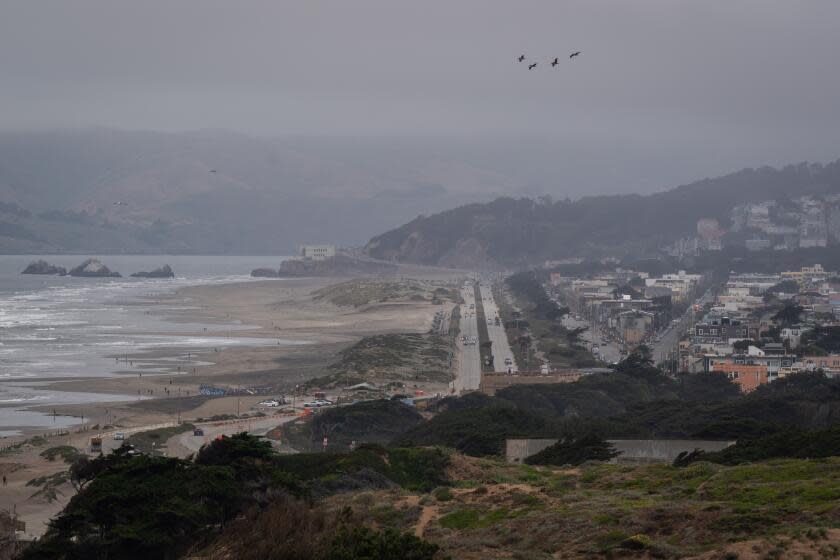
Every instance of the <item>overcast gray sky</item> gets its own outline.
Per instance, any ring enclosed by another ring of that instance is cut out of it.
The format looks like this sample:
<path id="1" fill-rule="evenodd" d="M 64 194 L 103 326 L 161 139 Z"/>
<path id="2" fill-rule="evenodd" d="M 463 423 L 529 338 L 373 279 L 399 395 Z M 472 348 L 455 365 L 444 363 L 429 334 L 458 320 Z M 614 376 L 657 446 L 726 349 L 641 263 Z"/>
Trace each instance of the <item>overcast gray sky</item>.
<path id="1" fill-rule="evenodd" d="M 76 0 L 0 0 L 0 128 L 9 129 L 97 125 L 162 130 L 221 128 L 263 134 L 370 135 L 508 137 L 542 135 L 620 150 L 622 143 L 671 159 L 683 157 L 711 175 L 730 167 L 840 158 L 840 0 L 426 0 L 409 2 L 394 0 L 144 0 L 139 2 Z M 521 52 L 540 65 L 532 73 L 514 60 Z M 577 49 L 584 53 L 571 62 L 567 55 Z M 561 64 L 553 69 L 547 63 L 557 55 Z"/>

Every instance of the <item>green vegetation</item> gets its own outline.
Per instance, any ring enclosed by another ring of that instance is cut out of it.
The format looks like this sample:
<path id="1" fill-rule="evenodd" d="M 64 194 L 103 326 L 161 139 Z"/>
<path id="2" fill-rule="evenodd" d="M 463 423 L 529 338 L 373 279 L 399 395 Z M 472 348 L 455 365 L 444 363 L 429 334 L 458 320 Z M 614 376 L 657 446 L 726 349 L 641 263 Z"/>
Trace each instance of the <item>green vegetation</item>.
<path id="1" fill-rule="evenodd" d="M 612 445 L 603 439 L 593 434 L 587 434 L 579 437 L 569 436 L 561 439 L 556 443 L 533 455 L 526 458 L 525 463 L 533 465 L 579 465 L 587 461 L 607 461 L 619 455 L 615 450 Z"/>
<path id="2" fill-rule="evenodd" d="M 163 455 L 163 450 L 168 439 L 176 435 L 194 430 L 194 425 L 187 423 L 183 423 L 178 426 L 163 428 L 141 432 L 133 434 L 128 438 L 127 442 L 135 447 L 138 452 L 151 455 Z"/>
<path id="3" fill-rule="evenodd" d="M 459 529 L 457 530 L 484 528 L 491 527 L 506 519 L 511 516 L 511 512 L 504 508 L 495 509 L 488 511 L 482 511 L 475 509 L 465 508 L 454 511 L 440 518 L 439 522 L 442 527 L 449 529 Z"/>
<path id="4" fill-rule="evenodd" d="M 781 327 L 788 327 L 796 325 L 800 322 L 802 313 L 804 312 L 804 307 L 790 303 L 786 303 L 772 318 L 775 323 Z"/>
<path id="5" fill-rule="evenodd" d="M 422 422 L 423 418 L 416 409 L 397 400 L 361 401 L 351 405 L 324 409 L 312 418 L 288 424 L 283 427 L 283 438 L 293 447 L 298 450 L 321 451 L 324 436 L 328 438 L 328 450 L 346 451 L 352 442 L 362 442 L 386 444 L 399 435 Z"/>
<path id="6" fill-rule="evenodd" d="M 799 284 L 794 280 L 785 280 L 778 283 L 767 289 L 767 292 L 771 294 L 785 293 L 788 294 L 795 294 L 799 292 L 800 288 Z"/>
<path id="7" fill-rule="evenodd" d="M 85 454 L 83 453 L 73 446 L 65 445 L 60 446 L 52 447 L 45 450 L 40 453 L 40 456 L 52 462 L 59 456 L 65 463 L 72 463 Z"/>
<path id="8" fill-rule="evenodd" d="M 799 196 L 837 192 L 839 182 L 836 162 L 812 172 L 805 163 L 777 170 L 769 168 L 751 169 L 646 196 L 630 195 L 601 196 L 559 201 L 504 197 L 482 204 L 471 204 L 429 216 L 422 216 L 400 227 L 373 238 L 365 248 L 369 255 L 387 260 L 428 264 L 446 264 L 455 254 L 463 255 L 465 247 L 473 248 L 473 255 L 484 263 L 520 268 L 530 263 L 586 255 L 593 259 L 620 254 L 641 255 L 661 250 L 664 240 L 696 235 L 697 220 L 714 216 L 726 223 L 733 207 L 741 203 L 786 199 L 793 191 Z M 840 262 L 840 253 L 829 247 L 816 250 L 749 252 L 745 250 L 712 252 L 693 260 L 696 268 L 734 270 L 747 266 L 754 270 L 787 270 L 819 261 L 827 270 L 836 270 Z"/>
<path id="9" fill-rule="evenodd" d="M 520 311 L 522 320 L 503 315 L 509 340 L 516 346 L 529 346 L 532 338 L 538 349 L 553 365 L 561 367 L 592 367 L 598 364 L 587 348 L 581 345 L 579 337 L 583 330 L 578 329 L 568 330 L 562 323 L 562 318 L 569 312 L 568 308 L 558 306 L 555 302 L 549 299 L 536 272 L 526 271 L 507 277 L 506 283 Z M 527 364 L 533 362 L 533 356 L 528 356 Z"/>
<path id="10" fill-rule="evenodd" d="M 228 524 L 223 533 L 199 552 L 196 557 L 218 560 L 235 558 L 241 560 L 428 560 L 442 557 L 436 554 L 440 547 L 389 526 L 380 531 L 365 527 L 366 517 L 350 506 L 333 509 L 325 505 L 313 504 L 287 497 L 278 497 L 264 507 L 249 509 L 239 518 Z"/>
<path id="11" fill-rule="evenodd" d="M 684 374 L 673 380 L 645 364 L 641 355 L 636 363 L 622 364 L 616 372 L 589 375 L 574 383 L 511 386 L 500 391 L 494 397 L 471 395 L 458 399 L 444 399 L 437 408 L 439 414 L 393 440 L 400 445 L 444 445 L 470 455 L 481 456 L 501 453 L 506 437 L 559 437 L 595 433 L 602 437 L 633 438 L 659 437 L 664 438 L 735 439 L 765 436 L 793 428 L 804 430 L 827 430 L 840 412 L 840 379 L 830 379 L 819 373 L 804 373 L 779 380 L 744 396 L 725 376 L 714 374 Z"/>
<path id="12" fill-rule="evenodd" d="M 325 287 L 315 292 L 315 298 L 329 301 L 336 305 L 348 307 L 359 307 L 372 304 L 387 303 L 425 302 L 440 304 L 446 302 L 457 302 L 459 298 L 458 289 L 448 283 L 408 279 L 378 280 L 354 280 Z"/>
<path id="13" fill-rule="evenodd" d="M 723 464 L 733 465 L 777 458 L 822 458 L 840 455 L 840 425 L 836 425 L 829 429 L 812 431 L 789 429 L 763 436 L 739 440 L 736 444 L 718 452 L 706 453 L 696 451 L 678 459 L 678 463 L 683 465 L 702 460 Z"/>
<path id="14" fill-rule="evenodd" d="M 111 454 L 92 459 L 82 458 L 70 469 L 70 478 L 79 491 L 53 522 L 45 536 L 23 554 L 23 559 L 140 558 L 177 558 L 197 544 L 213 539 L 226 523 L 267 499 L 324 497 L 335 493 L 366 488 L 390 488 L 398 486 L 413 490 L 426 492 L 448 483 L 445 472 L 450 459 L 446 453 L 435 449 L 389 449 L 373 446 L 363 446 L 353 453 L 276 456 L 269 442 L 245 434 L 218 439 L 202 448 L 193 461 L 137 454 L 126 444 Z M 342 532 L 344 525 L 338 521 L 325 548 L 338 554 L 322 558 L 356 558 L 353 554 L 374 551 L 369 558 L 390 558 L 388 551 L 414 551 L 416 558 L 426 558 L 437 548 L 393 532 L 357 532 L 355 528 L 349 528 L 351 535 L 363 544 L 355 549 Z M 60 473 L 60 480 L 36 479 L 30 485 L 47 488 L 67 482 L 67 473 Z"/>
<path id="15" fill-rule="evenodd" d="M 405 333 L 368 336 L 340 352 L 338 361 L 329 367 L 333 373 L 325 377 L 312 380 L 309 385 L 324 387 L 350 385 L 367 381 L 378 382 L 401 380 L 408 382 L 421 381 L 431 381 L 446 382 L 451 379 L 450 355 L 453 348 L 453 339 L 430 333 Z"/>
<path id="16" fill-rule="evenodd" d="M 727 543 L 749 539 L 779 543 L 787 536 L 815 542 L 828 537 L 823 527 L 836 527 L 840 509 L 840 458 L 821 460 L 786 460 L 731 467 L 700 462 L 684 469 L 663 465 L 640 466 L 604 464 L 573 469 L 527 468 L 484 459 L 476 460 L 468 481 L 484 489 L 453 491 L 454 499 L 439 505 L 443 510 L 435 525 L 425 535 L 453 557 L 470 554 L 491 556 L 500 549 L 511 557 L 546 559 L 556 557 L 599 557 L 606 554 L 636 557 L 634 553 L 645 553 L 656 558 L 678 558 L 726 548 Z"/>
<path id="17" fill-rule="evenodd" d="M 834 353 L 840 353 L 840 326 L 819 326 L 804 334 L 802 344 L 815 347 L 822 351 L 821 354 Z"/>
<path id="18" fill-rule="evenodd" d="M 448 483 L 445 473 L 449 460 L 448 453 L 436 448 L 409 449 L 401 448 L 388 448 L 366 444 L 351 453 L 303 454 L 284 455 L 276 457 L 274 463 L 278 469 L 294 477 L 301 487 L 320 495 L 356 489 L 368 483 L 372 488 L 387 488 L 396 485 L 411 490 L 428 492 L 437 487 Z M 361 472 L 363 480 L 357 477 Z"/>
<path id="19" fill-rule="evenodd" d="M 351 531 L 344 528 L 333 540 L 331 546 L 324 558 L 331 560 L 360 560 L 364 559 L 391 560 L 432 560 L 439 549 L 437 545 L 426 542 L 410 534 L 402 533 L 389 529 L 381 532 L 362 527 L 357 527 Z"/>
<path id="20" fill-rule="evenodd" d="M 5 447 L 3 450 L 0 450 L 0 456 L 14 453 L 21 450 L 26 447 L 39 447 L 47 444 L 47 440 L 41 436 L 35 436 Z"/>
<path id="21" fill-rule="evenodd" d="M 441 412 L 426 422 L 417 426 L 394 440 L 394 444 L 400 446 L 416 446 L 439 445 L 453 448 L 463 453 L 476 456 L 500 454 L 503 450 L 505 438 L 514 436 L 527 437 L 551 436 L 554 432 L 550 423 L 546 418 L 520 409 L 500 399 L 495 399 L 478 394 L 473 394 L 460 399 L 445 399 L 440 406 Z"/>
<path id="22" fill-rule="evenodd" d="M 486 323 L 487 319 L 484 310 L 483 302 L 479 286 L 477 284 L 472 288 L 474 289 L 475 313 L 478 335 L 478 342 L 481 366 L 483 371 L 492 372 L 496 370 L 496 366 L 492 350 L 492 341 L 490 341 L 488 328 Z M 500 368 L 504 364 L 499 364 Z"/>
<path id="23" fill-rule="evenodd" d="M 69 475 L 68 471 L 62 471 L 51 475 L 39 477 L 28 481 L 25 486 L 39 488 L 36 492 L 30 498 L 42 498 L 51 503 L 56 500 L 61 493 L 58 489 L 69 481 Z"/>
<path id="24" fill-rule="evenodd" d="M 836 529 L 840 515 L 840 457 L 762 461 L 732 466 L 699 461 L 682 468 L 665 465 L 585 464 L 575 468 L 513 465 L 494 459 L 464 457 L 433 448 L 388 448 L 364 445 L 352 453 L 276 455 L 267 441 L 240 433 L 205 445 L 193 461 L 130 454 L 128 446 L 70 469 L 79 490 L 42 539 L 24 552 L 21 559 L 144 558 L 198 558 L 255 560 L 344 559 L 389 560 L 504 556 L 544 560 L 561 555 L 575 557 L 617 556 L 679 558 L 717 551 L 713 557 L 732 557 L 726 546 L 748 539 L 759 549 L 780 558 L 786 554 L 830 558 L 840 551 L 840 533 Z M 454 411 L 465 413 L 487 405 L 488 397 L 445 400 L 441 414 Z M 421 522 L 425 540 L 410 535 Z M 32 482 L 38 488 L 51 484 L 45 479 Z M 579 441 L 577 448 L 600 447 Z M 803 389 L 787 386 L 788 395 Z"/>

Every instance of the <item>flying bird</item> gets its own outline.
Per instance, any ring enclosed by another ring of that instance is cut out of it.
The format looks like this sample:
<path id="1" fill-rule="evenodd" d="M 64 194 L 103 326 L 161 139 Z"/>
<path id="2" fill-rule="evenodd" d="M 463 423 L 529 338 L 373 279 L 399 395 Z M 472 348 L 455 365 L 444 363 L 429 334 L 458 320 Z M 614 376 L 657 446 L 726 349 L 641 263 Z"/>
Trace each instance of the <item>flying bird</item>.
<path id="1" fill-rule="evenodd" d="M 553 67 L 559 64 L 559 61 L 557 56 L 551 63 L 552 68 Z"/>
<path id="2" fill-rule="evenodd" d="M 214 169 L 209 170 L 210 173 L 214 173 L 218 172 Z"/>
<path id="3" fill-rule="evenodd" d="M 519 56 L 517 60 L 520 62 L 523 62 L 525 60 L 525 56 L 524 54 Z"/>
<path id="4" fill-rule="evenodd" d="M 121 206 L 126 204 L 122 201 L 116 201 L 112 203 L 114 204 L 113 205 L 117 206 Z"/>
<path id="5" fill-rule="evenodd" d="M 537 63 L 534 63 L 528 66 L 529 71 L 530 70 L 533 70 L 537 65 Z"/>
<path id="6" fill-rule="evenodd" d="M 569 58 L 571 59 L 575 57 L 580 55 L 582 53 L 579 51 L 577 51 L 570 54 Z"/>

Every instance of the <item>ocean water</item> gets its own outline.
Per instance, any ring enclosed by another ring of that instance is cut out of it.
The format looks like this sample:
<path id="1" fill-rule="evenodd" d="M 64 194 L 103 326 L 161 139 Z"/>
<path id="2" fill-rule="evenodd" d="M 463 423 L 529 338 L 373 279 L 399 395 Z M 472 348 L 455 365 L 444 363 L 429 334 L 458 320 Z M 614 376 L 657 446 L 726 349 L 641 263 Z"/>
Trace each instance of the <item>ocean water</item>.
<path id="1" fill-rule="evenodd" d="M 16 255 L 0 257 L 0 436 L 13 434 L 23 427 L 61 427 L 74 421 L 28 410 L 29 406 L 125 400 L 125 396 L 54 391 L 43 388 L 49 381 L 87 377 L 104 377 L 137 372 L 140 367 L 144 373 L 164 373 L 175 370 L 180 363 L 197 366 L 189 351 L 243 345 L 277 345 L 277 338 L 231 336 L 236 331 L 252 329 L 249 325 L 214 321 L 187 323 L 175 318 L 178 312 L 189 311 L 189 306 L 176 307 L 167 295 L 182 287 L 198 285 L 252 281 L 249 273 L 253 268 L 278 265 L 284 257 L 270 256 L 90 256 L 98 259 L 112 270 L 122 273 L 124 278 L 81 278 L 19 274 L 29 263 L 40 258 L 69 269 L 83 261 L 87 256 L 45 256 Z M 172 355 L 165 359 L 127 364 L 115 358 L 153 349 L 171 349 Z M 144 279 L 128 277 L 131 273 L 150 270 L 169 263 L 176 275 L 175 279 Z"/>

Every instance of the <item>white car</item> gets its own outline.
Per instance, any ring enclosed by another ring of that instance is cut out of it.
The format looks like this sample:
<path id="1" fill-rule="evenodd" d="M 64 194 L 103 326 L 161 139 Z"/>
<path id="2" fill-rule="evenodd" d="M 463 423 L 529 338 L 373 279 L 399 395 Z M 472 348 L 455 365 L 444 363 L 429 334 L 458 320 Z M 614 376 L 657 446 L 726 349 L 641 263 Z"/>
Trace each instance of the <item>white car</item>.
<path id="1" fill-rule="evenodd" d="M 125 440 L 125 433 L 123 432 L 116 432 L 113 439 L 118 441 L 122 441 Z"/>

